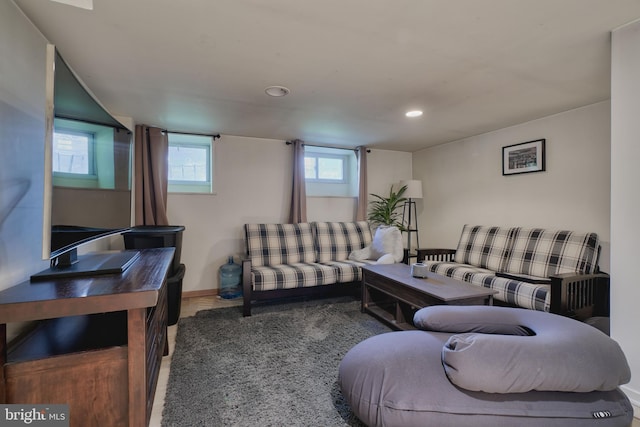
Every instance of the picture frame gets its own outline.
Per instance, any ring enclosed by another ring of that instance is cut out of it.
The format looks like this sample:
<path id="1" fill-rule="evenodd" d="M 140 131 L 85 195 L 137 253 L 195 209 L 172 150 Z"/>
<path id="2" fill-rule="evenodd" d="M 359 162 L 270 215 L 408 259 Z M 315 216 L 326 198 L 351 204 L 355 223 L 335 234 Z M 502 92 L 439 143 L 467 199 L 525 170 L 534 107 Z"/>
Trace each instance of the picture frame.
<path id="1" fill-rule="evenodd" d="M 526 173 L 545 171 L 545 138 L 506 146 L 502 147 L 502 176 Z"/>

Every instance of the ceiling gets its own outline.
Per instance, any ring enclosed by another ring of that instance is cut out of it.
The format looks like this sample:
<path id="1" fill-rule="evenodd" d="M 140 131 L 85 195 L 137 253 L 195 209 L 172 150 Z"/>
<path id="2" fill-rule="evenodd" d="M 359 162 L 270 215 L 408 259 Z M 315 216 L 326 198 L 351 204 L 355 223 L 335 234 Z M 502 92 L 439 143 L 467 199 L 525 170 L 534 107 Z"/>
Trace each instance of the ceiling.
<path id="1" fill-rule="evenodd" d="M 299 138 L 309 143 L 349 147 L 365 145 L 373 148 L 410 151 L 453 141 L 608 99 L 610 95 L 610 30 L 640 18 L 640 0 L 225 0 L 93 0 L 93 11 L 46 0 L 14 0 L 97 96 L 114 115 L 131 117 L 134 121 L 178 131 L 223 134 L 287 140 Z M 271 98 L 263 90 L 270 85 L 285 85 L 291 92 L 287 97 Z M 412 108 L 425 111 L 422 117 L 410 119 L 403 114 Z"/>

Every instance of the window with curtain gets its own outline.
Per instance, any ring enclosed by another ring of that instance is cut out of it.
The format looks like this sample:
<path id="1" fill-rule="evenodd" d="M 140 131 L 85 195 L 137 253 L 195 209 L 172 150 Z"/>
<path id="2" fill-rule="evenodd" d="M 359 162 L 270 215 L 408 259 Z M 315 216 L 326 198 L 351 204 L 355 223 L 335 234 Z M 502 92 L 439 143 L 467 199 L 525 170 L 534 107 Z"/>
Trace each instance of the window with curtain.
<path id="1" fill-rule="evenodd" d="M 305 144 L 305 170 L 306 196 L 327 197 L 356 197 L 358 193 L 357 162 L 354 151 L 349 149 L 341 149 L 321 147 L 316 147 Z"/>
<path id="2" fill-rule="evenodd" d="M 201 193 L 212 194 L 214 185 L 213 176 L 214 141 L 212 136 L 191 135 L 168 133 L 168 191 L 174 193 Z"/>

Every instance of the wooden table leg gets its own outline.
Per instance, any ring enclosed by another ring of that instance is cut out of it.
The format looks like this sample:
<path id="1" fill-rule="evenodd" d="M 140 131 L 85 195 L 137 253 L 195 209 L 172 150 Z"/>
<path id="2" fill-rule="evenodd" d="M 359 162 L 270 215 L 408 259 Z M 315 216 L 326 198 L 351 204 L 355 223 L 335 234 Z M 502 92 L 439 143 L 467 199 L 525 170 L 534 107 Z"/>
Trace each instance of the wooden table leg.
<path id="1" fill-rule="evenodd" d="M 141 308 L 137 309 L 131 309 L 127 311 L 128 323 L 128 371 L 129 393 L 129 427 L 145 427 L 147 422 L 146 399 L 146 352 L 145 348 L 146 344 L 146 308 Z"/>

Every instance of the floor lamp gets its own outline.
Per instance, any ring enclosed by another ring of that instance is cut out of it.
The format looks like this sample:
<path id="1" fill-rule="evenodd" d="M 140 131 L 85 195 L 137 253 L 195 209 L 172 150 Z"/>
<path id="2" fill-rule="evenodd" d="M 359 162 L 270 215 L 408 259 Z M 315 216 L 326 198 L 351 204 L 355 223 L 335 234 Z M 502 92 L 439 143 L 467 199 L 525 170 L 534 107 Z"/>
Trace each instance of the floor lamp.
<path id="1" fill-rule="evenodd" d="M 416 239 L 416 249 L 419 249 L 419 237 L 417 223 L 417 216 L 415 199 L 422 199 L 423 195 L 422 190 L 422 181 L 418 180 L 404 180 L 399 183 L 400 188 L 406 185 L 406 189 L 403 195 L 406 199 L 403 208 L 403 223 L 406 226 L 407 240 L 406 254 L 407 262 L 409 257 L 416 256 L 416 254 L 411 255 L 411 237 L 413 233 L 415 233 Z"/>

